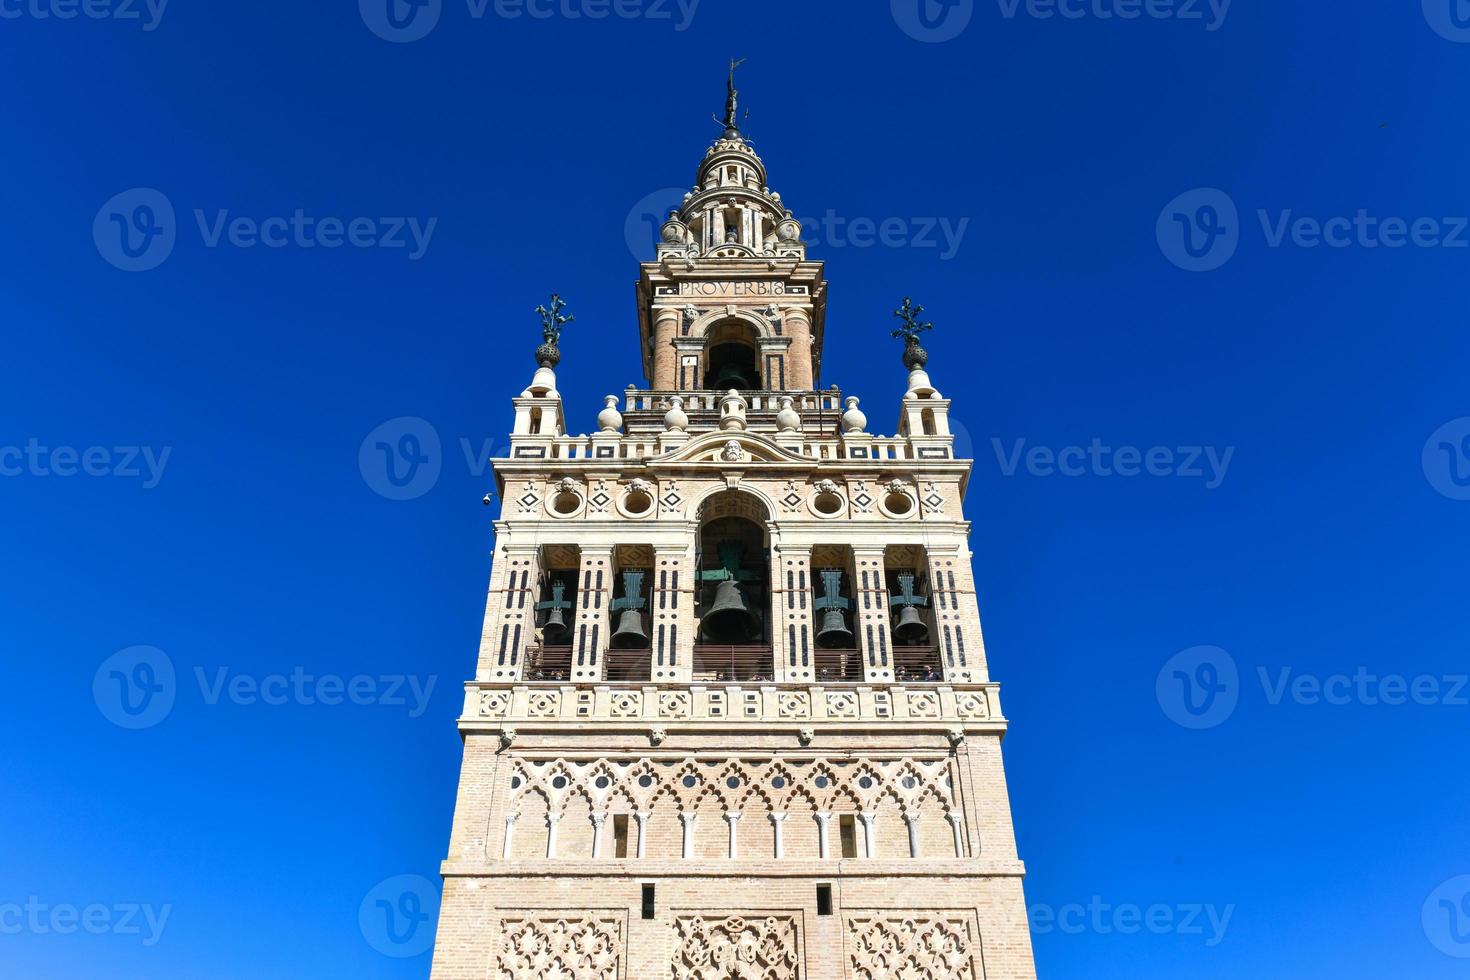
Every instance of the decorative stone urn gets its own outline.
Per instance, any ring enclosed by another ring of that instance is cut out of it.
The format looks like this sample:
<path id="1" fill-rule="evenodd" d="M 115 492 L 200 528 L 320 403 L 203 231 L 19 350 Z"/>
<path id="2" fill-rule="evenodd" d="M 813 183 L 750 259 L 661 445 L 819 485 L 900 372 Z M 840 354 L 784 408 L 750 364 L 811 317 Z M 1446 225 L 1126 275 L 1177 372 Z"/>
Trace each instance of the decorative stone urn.
<path id="1" fill-rule="evenodd" d="M 622 414 L 617 409 L 617 396 L 608 394 L 605 398 L 605 408 L 598 414 L 597 419 L 602 432 L 613 432 L 620 431 L 624 422 Z"/>

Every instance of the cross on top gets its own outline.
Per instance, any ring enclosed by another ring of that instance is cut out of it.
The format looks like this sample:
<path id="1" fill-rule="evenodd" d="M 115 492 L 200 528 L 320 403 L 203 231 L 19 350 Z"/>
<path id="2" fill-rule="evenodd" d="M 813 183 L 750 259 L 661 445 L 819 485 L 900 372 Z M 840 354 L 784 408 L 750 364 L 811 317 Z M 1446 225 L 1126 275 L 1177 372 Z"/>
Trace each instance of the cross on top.
<path id="1" fill-rule="evenodd" d="M 572 608 L 572 603 L 564 599 L 566 587 L 562 580 L 556 578 L 551 585 L 552 599 L 536 603 L 534 607 L 535 611 L 554 610 L 564 610 Z"/>
<path id="2" fill-rule="evenodd" d="M 647 604 L 647 600 L 641 596 L 642 584 L 645 573 L 641 571 L 624 571 L 622 575 L 624 584 L 624 596 L 613 601 L 611 606 L 612 612 L 619 612 L 625 610 L 642 610 Z"/>
<path id="3" fill-rule="evenodd" d="M 916 577 L 913 572 L 900 572 L 897 577 L 901 594 L 890 598 L 890 606 L 895 608 L 900 607 L 923 607 L 928 605 L 928 598 L 914 593 Z"/>
<path id="4" fill-rule="evenodd" d="M 918 344 L 920 334 L 933 329 L 933 323 L 925 322 L 919 320 L 924 311 L 924 306 L 914 306 L 910 297 L 905 297 L 901 308 L 892 314 L 903 321 L 904 325 L 891 333 L 894 338 L 904 338 L 908 344 Z"/>
<path id="5" fill-rule="evenodd" d="M 840 587 L 842 572 L 838 569 L 823 569 L 820 574 L 823 585 L 824 595 L 816 600 L 814 604 L 815 608 L 819 610 L 833 609 L 838 610 L 846 610 L 850 608 L 851 604 L 850 600 L 840 595 Z"/>
<path id="6" fill-rule="evenodd" d="M 733 579 L 738 582 L 755 580 L 761 577 L 760 572 L 740 569 L 745 547 L 740 541 L 728 540 L 720 542 L 717 546 L 721 561 L 721 567 L 717 569 L 699 571 L 699 578 L 703 581 L 723 581 Z"/>
<path id="7" fill-rule="evenodd" d="M 562 298 L 558 294 L 552 293 L 550 299 L 550 308 L 539 304 L 535 311 L 542 319 L 544 343 L 557 346 L 564 325 L 576 319 L 573 315 L 566 315 L 562 313 L 566 305 Z"/>

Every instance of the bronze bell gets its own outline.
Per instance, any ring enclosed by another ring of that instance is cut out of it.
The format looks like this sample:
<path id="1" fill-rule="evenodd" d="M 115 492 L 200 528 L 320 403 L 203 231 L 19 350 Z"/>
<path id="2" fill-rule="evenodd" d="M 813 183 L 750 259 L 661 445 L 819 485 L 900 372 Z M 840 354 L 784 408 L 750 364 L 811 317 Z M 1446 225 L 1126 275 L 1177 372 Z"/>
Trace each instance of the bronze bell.
<path id="1" fill-rule="evenodd" d="M 904 645 L 921 645 L 928 639 L 928 630 L 918 610 L 912 605 L 902 607 L 898 622 L 894 629 L 895 640 Z"/>
<path id="2" fill-rule="evenodd" d="M 756 386 L 739 365 L 728 363 L 721 366 L 708 386 L 714 390 L 723 391 L 730 389 L 745 390 L 754 390 Z"/>
<path id="3" fill-rule="evenodd" d="M 701 625 L 708 640 L 720 643 L 736 643 L 749 638 L 755 626 L 755 618 L 749 609 L 738 582 L 733 579 L 725 579 L 718 583 L 715 596 L 709 611 L 702 616 Z"/>
<path id="4" fill-rule="evenodd" d="M 543 642 L 548 645 L 563 645 L 570 641 L 570 634 L 565 622 L 561 608 L 552 608 L 549 613 L 543 626 Z"/>
<path id="5" fill-rule="evenodd" d="M 611 646 L 616 649 L 642 649 L 648 647 L 648 638 L 643 629 L 640 612 L 635 609 L 627 609 L 621 612 L 617 628 L 612 637 Z"/>
<path id="6" fill-rule="evenodd" d="M 838 609 L 828 609 L 823 615 L 821 626 L 816 637 L 816 642 L 819 647 L 828 648 L 848 648 L 853 646 L 853 633 L 846 627 L 844 614 Z"/>

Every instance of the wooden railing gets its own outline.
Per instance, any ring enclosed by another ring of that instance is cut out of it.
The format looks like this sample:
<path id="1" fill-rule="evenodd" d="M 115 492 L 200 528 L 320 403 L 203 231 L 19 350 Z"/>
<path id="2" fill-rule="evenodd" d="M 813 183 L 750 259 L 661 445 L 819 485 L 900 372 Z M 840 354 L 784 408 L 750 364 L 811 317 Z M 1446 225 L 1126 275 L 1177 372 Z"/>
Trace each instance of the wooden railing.
<path id="1" fill-rule="evenodd" d="M 538 682 L 558 682 L 571 680 L 572 646 L 532 646 L 527 650 L 524 676 L 527 681 Z"/>
<path id="2" fill-rule="evenodd" d="M 904 683 L 937 683 L 943 681 L 943 666 L 940 651 L 937 646 L 896 646 L 892 649 L 895 668 L 895 682 Z"/>
<path id="3" fill-rule="evenodd" d="M 709 681 L 770 682 L 774 680 L 773 656 L 771 646 L 695 644 L 693 652 L 693 667 L 692 680 L 697 681 Z"/>

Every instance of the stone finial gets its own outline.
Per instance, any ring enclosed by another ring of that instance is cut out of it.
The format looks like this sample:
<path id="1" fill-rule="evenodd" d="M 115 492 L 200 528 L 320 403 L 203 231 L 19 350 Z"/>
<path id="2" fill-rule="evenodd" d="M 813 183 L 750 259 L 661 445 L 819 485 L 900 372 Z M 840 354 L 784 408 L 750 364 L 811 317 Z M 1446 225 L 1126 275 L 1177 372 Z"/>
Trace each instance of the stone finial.
<path id="1" fill-rule="evenodd" d="M 722 415 L 720 422 L 720 429 L 727 431 L 743 431 L 747 428 L 746 412 L 749 405 L 736 389 L 731 388 L 720 402 Z"/>
<path id="2" fill-rule="evenodd" d="M 844 432 L 855 433 L 863 433 L 868 421 L 866 415 L 858 408 L 859 400 L 857 396 L 848 396 L 845 401 L 846 408 L 842 416 L 842 427 Z"/>
<path id="3" fill-rule="evenodd" d="M 779 431 L 788 433 L 800 431 L 802 423 L 801 415 L 794 409 L 794 399 L 789 396 L 783 396 L 780 400 L 780 409 L 776 415 L 776 419 Z"/>
<path id="4" fill-rule="evenodd" d="M 667 431 L 686 431 L 689 424 L 689 418 L 683 407 L 683 398 L 677 395 L 672 398 L 670 407 L 664 416 L 664 422 Z"/>
<path id="5" fill-rule="evenodd" d="M 617 408 L 617 396 L 608 394 L 605 398 L 605 407 L 597 416 L 599 426 L 602 432 L 615 432 L 620 431 L 623 425 L 623 417 Z"/>

